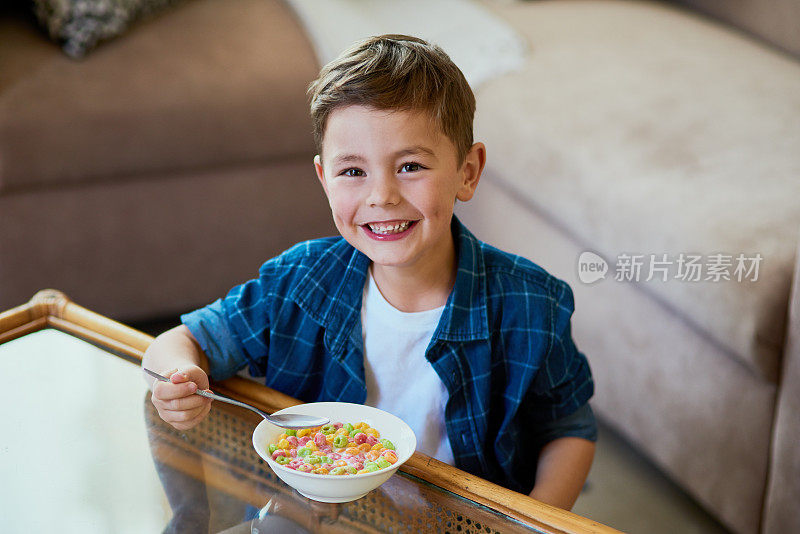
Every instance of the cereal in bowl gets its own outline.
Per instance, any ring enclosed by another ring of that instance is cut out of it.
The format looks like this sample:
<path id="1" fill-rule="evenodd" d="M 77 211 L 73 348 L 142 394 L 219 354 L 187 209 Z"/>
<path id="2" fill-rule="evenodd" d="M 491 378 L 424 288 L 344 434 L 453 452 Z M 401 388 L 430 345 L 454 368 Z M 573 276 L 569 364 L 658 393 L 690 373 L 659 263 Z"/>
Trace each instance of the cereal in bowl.
<path id="1" fill-rule="evenodd" d="M 394 445 L 388 440 L 380 438 L 380 432 L 361 421 L 355 424 L 336 422 L 321 427 L 295 430 L 289 429 L 278 437 L 276 441 L 268 445 L 268 451 L 274 461 L 282 466 L 293 470 L 315 474 L 350 475 L 374 472 L 389 467 L 398 461 L 398 457 Z"/>

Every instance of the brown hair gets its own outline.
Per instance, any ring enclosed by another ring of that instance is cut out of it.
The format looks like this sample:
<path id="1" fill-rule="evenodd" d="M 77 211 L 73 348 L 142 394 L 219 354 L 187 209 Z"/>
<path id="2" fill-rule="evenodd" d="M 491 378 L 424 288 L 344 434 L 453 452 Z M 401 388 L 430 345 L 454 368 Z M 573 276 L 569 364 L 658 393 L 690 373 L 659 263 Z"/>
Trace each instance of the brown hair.
<path id="1" fill-rule="evenodd" d="M 441 48 L 416 37 L 394 34 L 369 37 L 355 44 L 322 68 L 318 78 L 309 85 L 308 92 L 311 98 L 310 107 L 314 138 L 318 152 L 322 153 L 322 143 L 328 116 L 337 108 L 350 105 L 363 105 L 382 110 L 411 110 L 428 112 L 440 129 L 455 145 L 460 166 L 473 142 L 473 121 L 475 109 L 475 97 L 463 74 Z"/>

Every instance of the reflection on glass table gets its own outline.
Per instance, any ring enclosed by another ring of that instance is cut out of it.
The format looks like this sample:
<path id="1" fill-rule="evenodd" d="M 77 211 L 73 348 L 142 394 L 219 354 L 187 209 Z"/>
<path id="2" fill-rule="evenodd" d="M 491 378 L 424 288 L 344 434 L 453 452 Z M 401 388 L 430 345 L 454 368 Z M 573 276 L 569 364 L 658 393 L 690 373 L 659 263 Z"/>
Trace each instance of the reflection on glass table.
<path id="1" fill-rule="evenodd" d="M 363 498 L 347 503 L 336 504 L 322 503 L 304 497 L 281 481 L 253 449 L 250 438 L 259 418 L 235 407 L 215 404 L 210 414 L 200 425 L 187 432 L 177 431 L 162 421 L 148 400 L 145 405 L 148 433 L 155 461 L 174 513 L 173 526 L 176 532 L 207 532 L 211 516 L 224 516 L 262 528 L 279 523 L 311 532 L 426 532 L 439 531 L 492 533 L 501 532 L 539 532 L 500 513 L 458 496 L 405 473 L 400 472 Z"/>

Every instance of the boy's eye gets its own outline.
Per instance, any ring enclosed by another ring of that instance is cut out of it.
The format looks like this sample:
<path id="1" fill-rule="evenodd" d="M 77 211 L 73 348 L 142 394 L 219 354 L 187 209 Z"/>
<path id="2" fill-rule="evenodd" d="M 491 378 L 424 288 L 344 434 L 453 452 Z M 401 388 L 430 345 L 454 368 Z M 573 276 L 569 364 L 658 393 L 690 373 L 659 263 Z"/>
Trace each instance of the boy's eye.
<path id="1" fill-rule="evenodd" d="M 340 174 L 353 177 L 362 176 L 363 176 L 363 171 L 359 169 L 355 168 L 351 168 L 347 169 Z"/>
<path id="2" fill-rule="evenodd" d="M 412 162 L 406 162 L 408 163 L 404 163 L 401 167 L 401 171 L 404 172 L 415 172 L 420 170 L 423 168 L 420 164 Z"/>

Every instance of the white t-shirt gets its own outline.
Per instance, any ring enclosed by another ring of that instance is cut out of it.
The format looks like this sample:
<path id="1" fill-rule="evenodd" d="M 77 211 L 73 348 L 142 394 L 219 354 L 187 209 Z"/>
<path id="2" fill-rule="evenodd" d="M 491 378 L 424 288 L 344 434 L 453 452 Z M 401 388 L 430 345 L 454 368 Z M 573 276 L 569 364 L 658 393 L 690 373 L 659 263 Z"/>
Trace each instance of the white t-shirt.
<path id="1" fill-rule="evenodd" d="M 364 291 L 361 313 L 365 355 L 365 373 L 367 393 L 366 404 L 389 412 L 403 419 L 413 430 L 417 439 L 417 450 L 452 465 L 454 461 L 445 426 L 444 415 L 448 394 L 445 386 L 425 356 L 425 352 L 440 318 L 444 306 L 435 309 L 410 313 L 397 310 L 381 294 L 370 272 Z"/>

